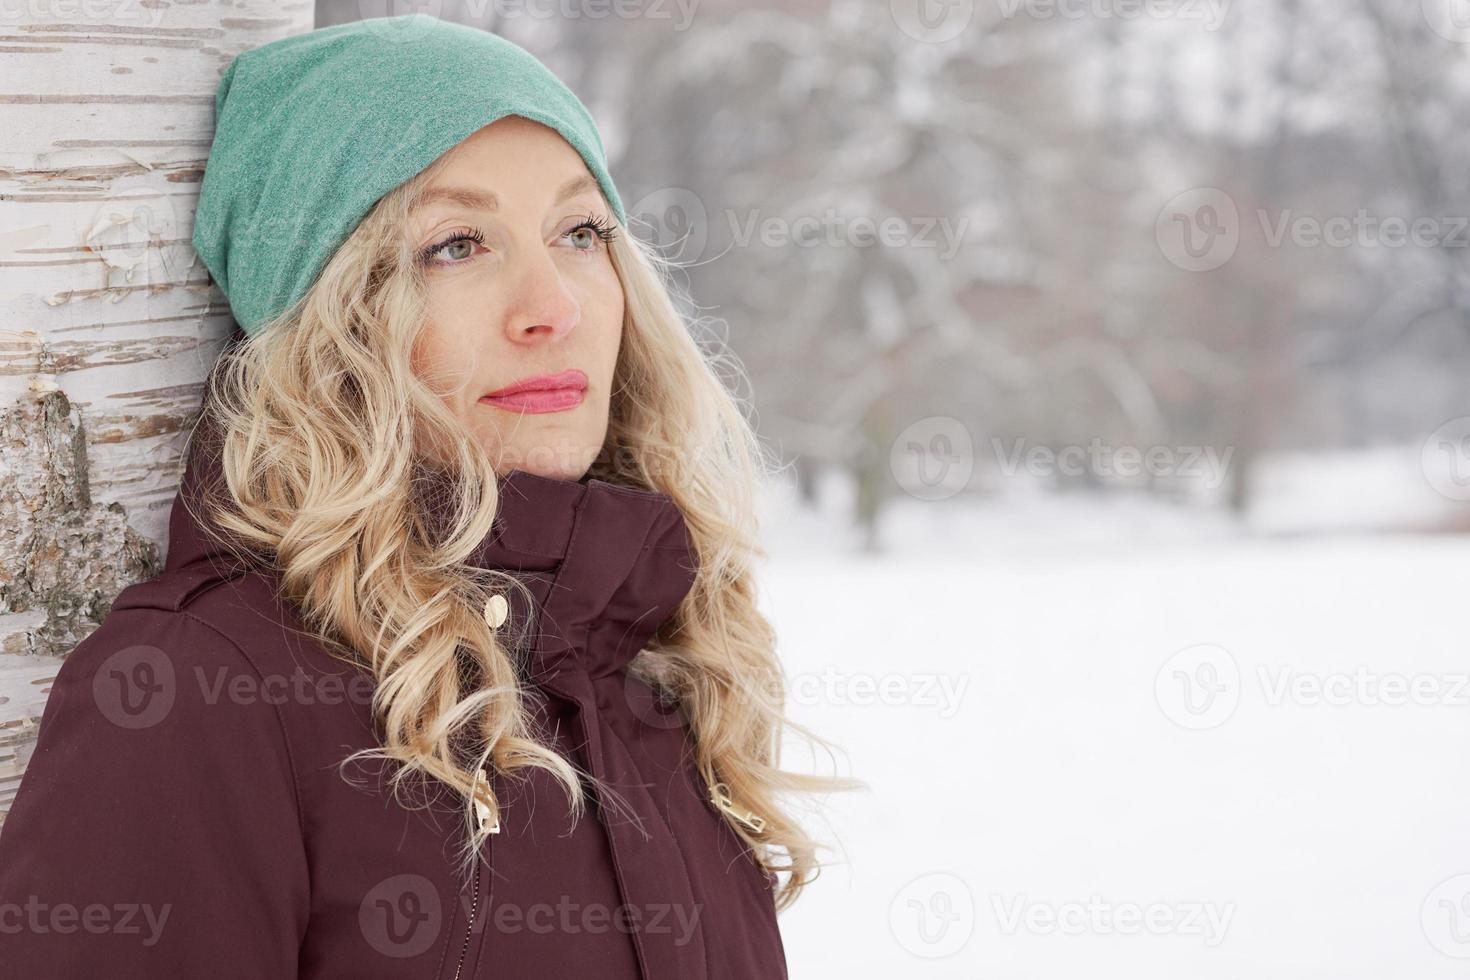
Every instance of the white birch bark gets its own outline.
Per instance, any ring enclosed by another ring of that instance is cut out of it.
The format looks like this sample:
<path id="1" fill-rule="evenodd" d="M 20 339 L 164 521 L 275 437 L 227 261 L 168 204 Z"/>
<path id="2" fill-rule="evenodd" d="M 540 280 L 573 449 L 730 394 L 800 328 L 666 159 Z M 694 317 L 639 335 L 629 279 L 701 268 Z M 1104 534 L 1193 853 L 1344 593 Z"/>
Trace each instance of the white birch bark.
<path id="1" fill-rule="evenodd" d="M 151 0 L 59 0 L 9 5 L 0 17 L 0 457 L 0 820 L 17 787 L 49 682 L 64 655 L 96 627 L 123 586 L 155 576 L 165 552 L 168 510 L 179 480 L 188 430 L 197 415 L 204 376 L 232 325 L 227 305 L 189 245 L 195 205 L 212 138 L 214 96 L 220 75 L 236 53 L 313 28 L 313 2 L 273 3 L 256 0 L 178 6 Z"/>

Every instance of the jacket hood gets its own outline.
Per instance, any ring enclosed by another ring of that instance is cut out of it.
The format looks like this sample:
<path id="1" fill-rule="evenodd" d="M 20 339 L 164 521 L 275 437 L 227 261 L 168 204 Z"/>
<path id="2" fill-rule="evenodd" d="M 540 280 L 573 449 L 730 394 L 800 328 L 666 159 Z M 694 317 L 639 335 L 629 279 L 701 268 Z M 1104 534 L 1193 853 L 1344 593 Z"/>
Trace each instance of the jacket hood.
<path id="1" fill-rule="evenodd" d="M 492 529 L 465 562 L 473 567 L 514 573 L 535 598 L 530 607 L 518 589 L 505 594 L 512 614 L 507 624 L 509 643 L 530 647 L 532 676 L 555 689 L 566 666 L 593 678 L 623 668 L 650 640 L 690 591 L 696 576 L 696 558 L 691 536 L 680 509 L 671 495 L 587 477 L 572 482 L 514 469 L 498 477 L 499 503 Z M 165 572 L 183 580 L 183 600 L 215 584 L 261 568 L 248 562 L 210 531 L 204 504 L 227 499 L 218 442 L 202 420 L 189 447 L 185 470 L 171 510 Z M 431 527 L 447 527 L 450 497 L 442 478 L 428 474 L 422 499 L 424 516 Z"/>

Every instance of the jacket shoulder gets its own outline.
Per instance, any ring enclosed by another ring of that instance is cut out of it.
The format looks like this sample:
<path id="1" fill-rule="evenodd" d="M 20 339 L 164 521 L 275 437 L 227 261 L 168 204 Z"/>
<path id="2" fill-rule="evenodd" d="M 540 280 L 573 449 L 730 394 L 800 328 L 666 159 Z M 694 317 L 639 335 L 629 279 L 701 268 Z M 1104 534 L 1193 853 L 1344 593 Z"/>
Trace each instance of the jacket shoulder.
<path id="1" fill-rule="evenodd" d="M 206 593 L 221 586 L 247 578 L 261 578 L 258 574 L 242 571 L 232 571 L 201 563 L 164 571 L 153 579 L 129 585 L 118 594 L 112 605 L 112 609 L 151 608 L 178 612 L 183 610 Z"/>
<path id="2" fill-rule="evenodd" d="M 189 620 L 218 634 L 238 649 L 243 658 L 262 674 L 305 672 L 312 674 L 341 672 L 343 664 L 312 637 L 293 604 L 280 595 L 277 578 L 254 571 L 225 572 L 205 566 L 192 566 L 169 570 L 154 579 L 128 586 L 115 599 L 109 613 L 137 610 Z"/>

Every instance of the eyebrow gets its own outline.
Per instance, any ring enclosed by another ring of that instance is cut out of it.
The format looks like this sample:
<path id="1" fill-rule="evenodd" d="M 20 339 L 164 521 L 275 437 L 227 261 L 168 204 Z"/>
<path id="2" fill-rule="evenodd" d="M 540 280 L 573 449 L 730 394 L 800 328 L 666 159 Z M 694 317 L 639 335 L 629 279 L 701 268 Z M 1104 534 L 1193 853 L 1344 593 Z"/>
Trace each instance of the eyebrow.
<path id="1" fill-rule="evenodd" d="M 425 192 L 410 210 L 416 211 L 435 203 L 442 201 L 458 204 L 468 209 L 492 212 L 499 210 L 499 201 L 495 194 L 464 187 L 440 187 Z M 597 188 L 597 182 L 593 177 L 585 175 L 573 178 L 563 184 L 552 205 L 558 205 L 587 190 Z"/>

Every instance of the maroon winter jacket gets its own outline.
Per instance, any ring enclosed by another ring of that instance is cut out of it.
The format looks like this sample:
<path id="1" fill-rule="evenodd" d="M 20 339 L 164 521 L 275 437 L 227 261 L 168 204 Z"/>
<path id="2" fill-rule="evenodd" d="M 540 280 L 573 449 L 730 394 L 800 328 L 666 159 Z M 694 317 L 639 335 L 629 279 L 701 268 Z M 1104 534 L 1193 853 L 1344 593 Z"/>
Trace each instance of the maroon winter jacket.
<path id="1" fill-rule="evenodd" d="M 187 978 L 402 980 L 406 978 L 598 978 L 602 980 L 773 980 L 787 975 L 774 904 L 775 882 L 724 819 L 694 767 L 690 729 L 624 668 L 692 588 L 694 555 L 684 519 L 670 496 L 587 478 L 574 482 L 514 471 L 502 478 L 499 517 L 471 563 L 517 571 L 537 597 L 526 676 L 544 733 L 577 764 L 617 789 L 618 798 L 592 802 L 573 828 L 565 791 L 541 771 L 491 782 L 502 804 L 500 831 L 487 839 L 479 872 L 458 877 L 455 857 L 466 832 L 452 791 L 432 809 L 410 809 L 394 801 L 369 769 L 337 769 L 348 752 L 377 744 L 370 708 L 371 676 L 331 656 L 311 638 L 265 574 L 237 569 L 181 505 L 202 477 L 219 479 L 213 455 L 194 452 L 173 509 L 165 573 L 122 591 L 101 626 L 65 659 L 45 708 L 36 749 L 0 836 L 0 976 L 100 980 Z"/>

